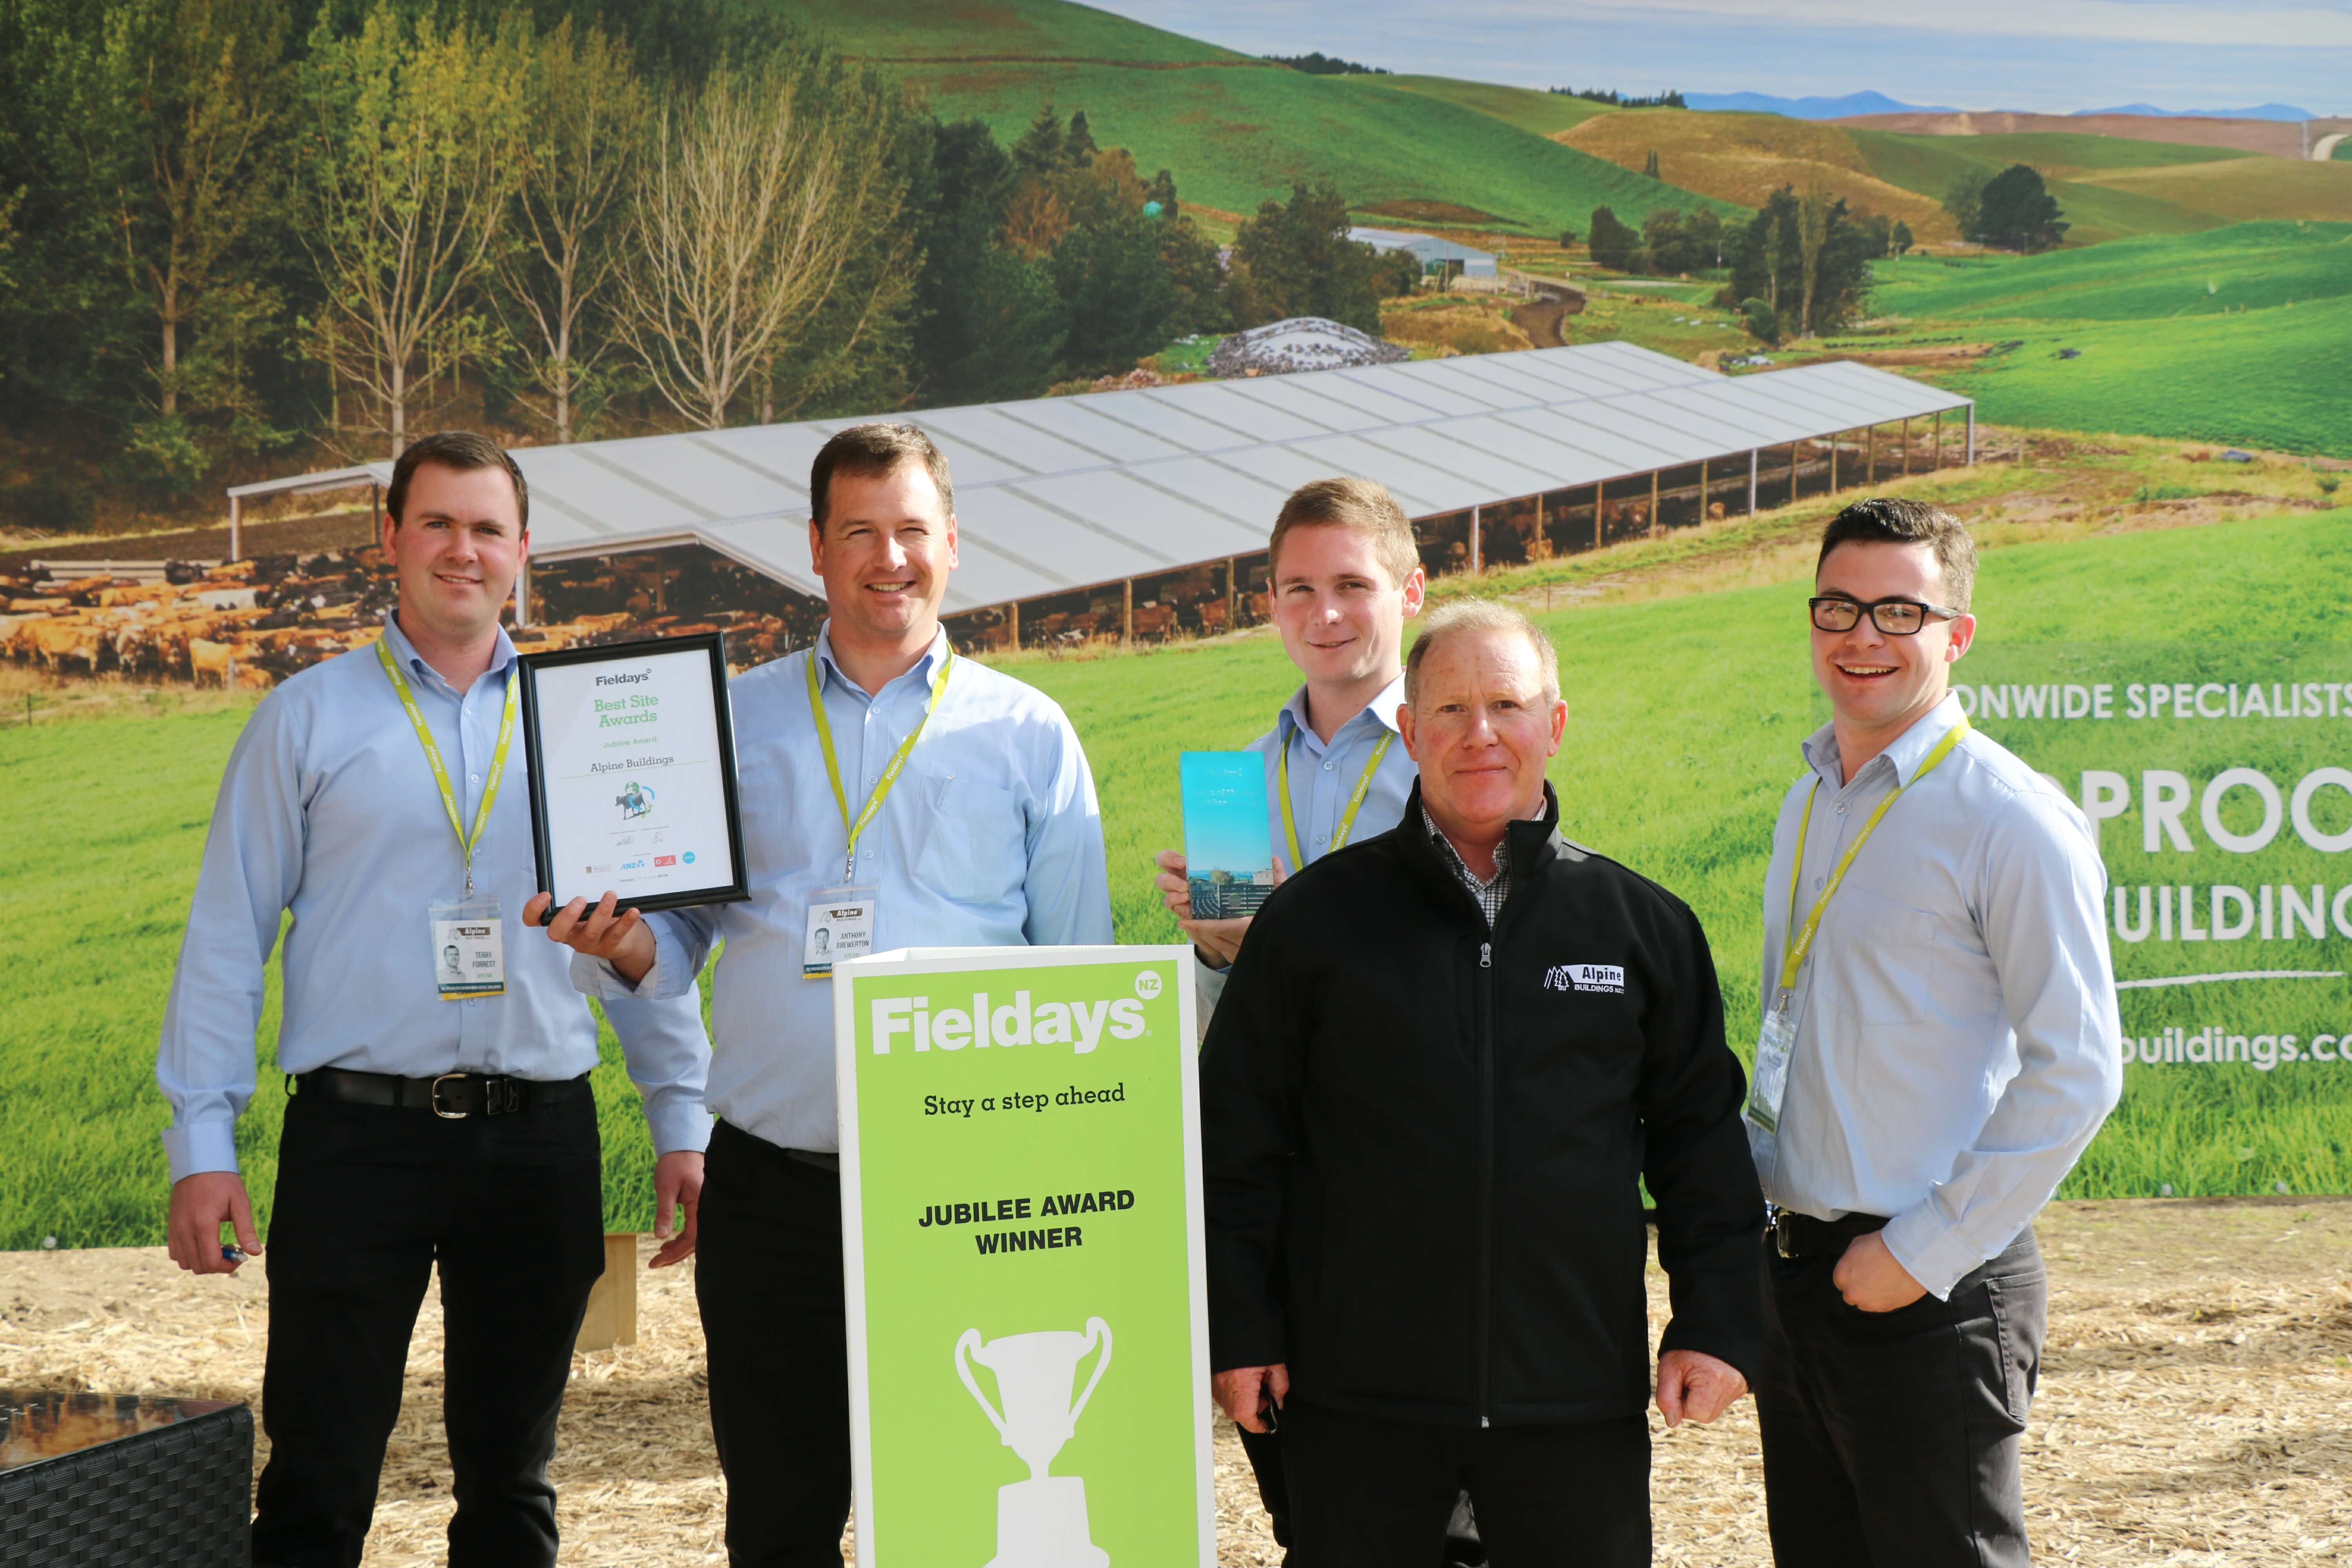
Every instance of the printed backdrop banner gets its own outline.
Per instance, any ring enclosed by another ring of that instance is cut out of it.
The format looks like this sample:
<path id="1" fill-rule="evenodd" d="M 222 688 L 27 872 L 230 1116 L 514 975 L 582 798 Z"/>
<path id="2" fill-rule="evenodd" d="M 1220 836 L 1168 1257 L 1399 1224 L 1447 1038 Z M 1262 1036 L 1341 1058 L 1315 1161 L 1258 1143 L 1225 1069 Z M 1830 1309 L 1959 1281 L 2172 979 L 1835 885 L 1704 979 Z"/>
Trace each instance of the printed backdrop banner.
<path id="1" fill-rule="evenodd" d="M 904 950 L 838 965 L 835 989 L 858 1564 L 868 1568 L 1213 1568 L 1215 1560 L 1193 998 L 1186 946 Z"/>
<path id="2" fill-rule="evenodd" d="M 2125 1100 L 2068 1190 L 2104 1194 L 2352 1192 L 2352 672 L 2324 647 L 2174 644 L 2007 646 L 1969 654 L 1954 670 L 1955 691 L 1979 728 L 2057 783 L 2093 819 L 2110 880 L 2106 907 L 2124 1029 Z"/>

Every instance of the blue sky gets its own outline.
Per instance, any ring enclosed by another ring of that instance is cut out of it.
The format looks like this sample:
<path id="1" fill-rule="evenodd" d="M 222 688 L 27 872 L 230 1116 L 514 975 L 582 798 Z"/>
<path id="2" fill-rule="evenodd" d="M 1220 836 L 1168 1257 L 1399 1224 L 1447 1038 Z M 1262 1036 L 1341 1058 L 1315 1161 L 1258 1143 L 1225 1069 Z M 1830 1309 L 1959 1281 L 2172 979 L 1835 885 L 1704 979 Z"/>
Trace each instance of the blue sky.
<path id="1" fill-rule="evenodd" d="M 1323 52 L 1388 68 L 1516 84 L 1833 96 L 1872 88 L 1906 102 L 2058 112 L 2144 100 L 2166 108 L 2220 108 L 2283 100 L 2322 114 L 2352 112 L 2352 5 L 2297 0 L 1972 0 L 1964 5 L 1874 0 L 1680 0 L 1674 5 L 1601 4 L 1587 0 L 1108 0 L 1103 8 L 1250 54 Z"/>

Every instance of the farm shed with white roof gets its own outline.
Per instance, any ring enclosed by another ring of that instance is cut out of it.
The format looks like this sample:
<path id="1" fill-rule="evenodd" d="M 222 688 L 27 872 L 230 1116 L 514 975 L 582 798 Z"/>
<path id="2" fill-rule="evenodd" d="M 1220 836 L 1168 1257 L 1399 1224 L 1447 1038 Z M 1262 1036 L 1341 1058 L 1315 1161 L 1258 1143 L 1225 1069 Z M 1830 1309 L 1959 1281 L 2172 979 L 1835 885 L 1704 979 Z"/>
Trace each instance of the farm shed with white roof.
<path id="1" fill-rule="evenodd" d="M 959 637 L 974 646 L 1219 630 L 1263 616 L 1265 537 L 1283 497 L 1307 480 L 1340 473 L 1380 479 L 1414 519 L 1425 564 L 1435 574 L 1538 560 L 1974 457 L 1970 400 L 1859 363 L 1830 363 L 1732 377 L 1620 342 L 896 414 L 927 430 L 950 459 L 962 552 L 943 608 Z M 533 578 L 543 582 L 564 563 L 699 545 L 814 604 L 823 588 L 808 569 L 806 479 L 812 458 L 848 417 L 516 449 L 530 488 Z M 390 461 L 234 488 L 231 511 L 257 496 L 389 482 Z M 1962 416 L 1948 439 L 1943 415 Z"/>

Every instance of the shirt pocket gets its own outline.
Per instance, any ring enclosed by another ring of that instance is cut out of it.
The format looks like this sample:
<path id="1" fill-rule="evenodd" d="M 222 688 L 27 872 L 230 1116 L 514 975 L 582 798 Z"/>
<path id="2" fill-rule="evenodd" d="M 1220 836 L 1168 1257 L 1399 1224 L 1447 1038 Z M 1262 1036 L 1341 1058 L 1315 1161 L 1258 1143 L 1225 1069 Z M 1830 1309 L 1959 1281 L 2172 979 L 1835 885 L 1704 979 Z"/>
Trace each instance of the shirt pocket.
<path id="1" fill-rule="evenodd" d="M 1824 999 L 1839 1011 L 1861 1022 L 1874 1025 L 1916 1024 L 1935 1018 L 1938 1010 L 1933 999 L 1933 974 L 1942 957 L 1938 951 L 1938 922 L 1935 916 L 1849 884 L 1841 889 L 1832 902 L 1834 931 L 1826 921 L 1818 940 L 1837 944 L 1833 952 L 1820 955 L 1829 980 Z"/>
<path id="2" fill-rule="evenodd" d="M 922 845 L 915 858 L 915 879 L 931 893 L 961 904 L 978 907 L 998 907 L 1019 899 L 1026 873 L 1026 822 L 1015 795 L 1007 789 L 956 773 L 918 773 L 909 769 L 902 782 L 918 786 L 925 819 L 919 828 Z"/>

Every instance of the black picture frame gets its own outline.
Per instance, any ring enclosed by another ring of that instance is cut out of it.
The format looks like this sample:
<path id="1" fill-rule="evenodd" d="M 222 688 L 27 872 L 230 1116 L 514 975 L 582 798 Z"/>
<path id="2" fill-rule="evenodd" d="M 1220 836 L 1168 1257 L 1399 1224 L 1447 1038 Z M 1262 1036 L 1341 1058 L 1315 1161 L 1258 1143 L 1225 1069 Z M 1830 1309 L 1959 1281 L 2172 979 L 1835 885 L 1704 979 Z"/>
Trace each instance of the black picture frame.
<path id="1" fill-rule="evenodd" d="M 751 897 L 742 830 L 740 791 L 723 632 L 715 631 L 520 655 L 518 661 L 521 681 L 520 721 L 523 731 L 536 878 L 539 890 L 550 894 L 551 902 L 541 923 L 547 924 L 566 900 L 557 896 L 540 730 L 538 677 L 542 670 L 587 664 L 628 662 L 652 654 L 669 655 L 704 651 L 709 665 L 728 839 L 727 882 L 648 897 L 617 899 L 616 910 L 635 909 L 645 912 L 748 900 Z"/>

